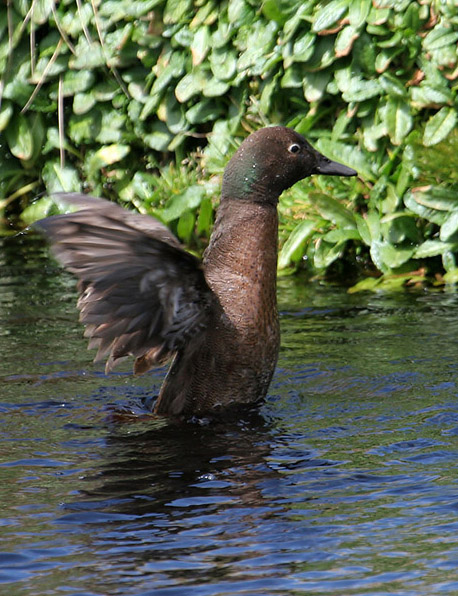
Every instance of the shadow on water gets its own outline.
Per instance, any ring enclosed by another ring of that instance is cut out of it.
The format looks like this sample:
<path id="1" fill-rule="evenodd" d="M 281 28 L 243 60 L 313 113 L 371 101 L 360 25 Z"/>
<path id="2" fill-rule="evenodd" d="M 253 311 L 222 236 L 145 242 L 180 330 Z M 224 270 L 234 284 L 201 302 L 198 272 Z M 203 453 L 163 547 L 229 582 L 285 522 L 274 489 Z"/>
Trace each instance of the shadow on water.
<path id="1" fill-rule="evenodd" d="M 0 530 L 0 588 L 10 595 L 135 596 L 323 595 L 346 596 L 350 594 L 412 596 L 457 593 L 458 539 L 458 475 L 456 471 L 458 423 L 457 359 L 458 336 L 457 293 L 420 290 L 392 295 L 350 295 L 340 288 L 283 279 L 279 284 L 283 348 L 266 404 L 224 422 L 206 419 L 177 424 L 149 417 L 142 405 L 158 391 L 165 369 L 134 379 L 127 368 L 107 376 L 91 362 L 76 315 L 74 280 L 57 270 L 40 243 L 22 238 L 5 240 L 0 251 Z"/>

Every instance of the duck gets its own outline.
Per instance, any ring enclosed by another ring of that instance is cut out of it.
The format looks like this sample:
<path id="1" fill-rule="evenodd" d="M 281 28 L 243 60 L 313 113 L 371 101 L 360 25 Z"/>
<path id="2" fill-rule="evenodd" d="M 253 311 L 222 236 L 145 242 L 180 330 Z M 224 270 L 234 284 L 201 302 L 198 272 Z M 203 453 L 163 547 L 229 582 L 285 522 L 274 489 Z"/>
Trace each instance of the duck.
<path id="1" fill-rule="evenodd" d="M 152 410 L 154 415 L 169 417 L 202 416 L 234 406 L 255 404 L 265 399 L 277 362 L 280 344 L 280 333 L 276 291 L 278 239 L 278 203 L 281 193 L 303 179 L 312 175 L 356 176 L 354 169 L 325 157 L 293 129 L 281 126 L 268 126 L 251 133 L 240 145 L 224 170 L 220 201 L 209 243 L 201 259 L 187 251 L 167 227 L 155 218 L 130 211 L 111 201 L 77 193 L 58 193 L 58 198 L 75 211 L 41 219 L 36 225 L 47 238 L 58 261 L 78 279 L 78 307 L 90 348 L 97 348 L 96 361 L 106 359 L 106 374 L 127 357 L 134 357 L 134 373 L 139 374 L 172 360 Z"/>

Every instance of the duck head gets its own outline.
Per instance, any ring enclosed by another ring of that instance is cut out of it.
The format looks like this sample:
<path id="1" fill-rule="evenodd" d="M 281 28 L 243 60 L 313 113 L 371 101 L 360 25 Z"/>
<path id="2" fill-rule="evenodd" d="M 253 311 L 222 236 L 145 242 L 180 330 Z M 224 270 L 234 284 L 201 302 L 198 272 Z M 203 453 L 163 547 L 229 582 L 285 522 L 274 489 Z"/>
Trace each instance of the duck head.
<path id="1" fill-rule="evenodd" d="M 276 204 L 281 193 L 299 181 L 313 174 L 319 174 L 345 176 L 353 176 L 358 173 L 351 168 L 327 158 L 316 150 L 299 134 L 293 130 L 282 126 L 275 126 L 261 129 L 253 133 L 244 140 L 226 167 L 223 178 L 222 195 L 223 200 L 227 198 L 253 201 L 255 202 Z"/>

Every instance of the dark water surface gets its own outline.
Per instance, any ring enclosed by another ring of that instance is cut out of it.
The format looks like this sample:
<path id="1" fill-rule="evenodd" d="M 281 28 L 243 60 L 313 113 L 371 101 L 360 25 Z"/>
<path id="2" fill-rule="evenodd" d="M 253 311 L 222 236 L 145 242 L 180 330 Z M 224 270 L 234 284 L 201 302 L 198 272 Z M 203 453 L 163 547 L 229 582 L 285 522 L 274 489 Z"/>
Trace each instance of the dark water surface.
<path id="1" fill-rule="evenodd" d="M 157 393 L 164 370 L 135 379 L 126 371 L 105 376 L 100 365 L 93 366 L 77 318 L 73 279 L 59 271 L 39 243 L 19 238 L 0 241 L 0 593 L 10 596 L 149 596 L 310 595 L 431 596 L 458 593 L 458 399 L 457 395 L 458 295 L 450 291 L 419 290 L 389 295 L 350 295 L 340 288 L 284 280 L 279 285 L 283 343 L 279 366 L 266 403 L 241 421 L 224 424 L 199 422 L 176 426 L 143 415 L 142 400 Z M 118 413 L 123 410 L 134 413 L 123 419 Z"/>

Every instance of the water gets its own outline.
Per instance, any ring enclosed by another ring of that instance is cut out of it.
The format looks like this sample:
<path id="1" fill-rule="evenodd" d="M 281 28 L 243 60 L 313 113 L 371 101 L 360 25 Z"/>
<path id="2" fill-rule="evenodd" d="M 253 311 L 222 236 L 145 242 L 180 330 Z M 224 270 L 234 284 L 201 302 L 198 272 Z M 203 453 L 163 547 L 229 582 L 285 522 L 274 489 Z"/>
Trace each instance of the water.
<path id="1" fill-rule="evenodd" d="M 56 267 L 41 244 L 25 238 L 3 240 L 0 257 L 0 592 L 12 596 L 227 596 L 231 595 L 428 596 L 458 593 L 458 404 L 457 391 L 458 295 L 450 291 L 414 289 L 406 293 L 386 295 L 349 295 L 341 288 L 284 280 L 279 285 L 283 344 L 279 366 L 265 405 L 228 424 L 202 421 L 179 426 L 150 418 L 141 403 L 158 391 L 164 369 L 134 380 L 126 368 L 105 377 L 102 365 L 93 366 L 76 316 L 74 281 Z"/>

